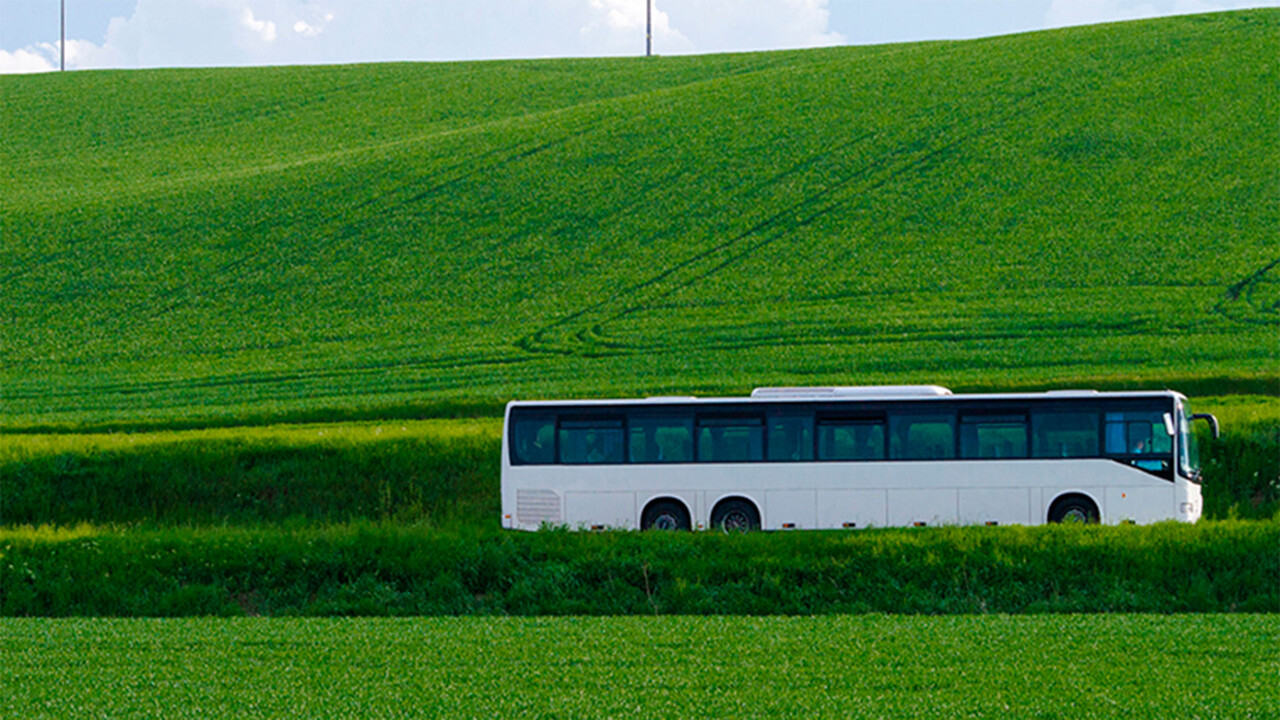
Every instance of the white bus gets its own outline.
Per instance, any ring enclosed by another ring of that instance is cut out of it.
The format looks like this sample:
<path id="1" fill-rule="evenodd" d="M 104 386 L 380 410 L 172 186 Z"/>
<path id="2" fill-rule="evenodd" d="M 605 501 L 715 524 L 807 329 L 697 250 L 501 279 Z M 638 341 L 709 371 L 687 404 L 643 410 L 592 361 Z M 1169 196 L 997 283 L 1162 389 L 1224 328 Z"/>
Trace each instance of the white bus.
<path id="1" fill-rule="evenodd" d="M 1108 523 L 1198 520 L 1202 509 L 1198 455 L 1190 420 L 1206 419 L 1218 433 L 1215 417 L 1190 414 L 1185 396 L 1175 392 L 1056 391 L 1041 393 L 955 395 L 939 386 L 881 386 L 875 387 L 761 388 L 744 398 L 662 397 L 626 400 L 512 402 L 507 405 L 503 438 L 501 487 L 503 527 L 517 529 L 564 526 L 574 529 L 827 529 L 957 524 L 1026 525 L 1067 520 Z"/>

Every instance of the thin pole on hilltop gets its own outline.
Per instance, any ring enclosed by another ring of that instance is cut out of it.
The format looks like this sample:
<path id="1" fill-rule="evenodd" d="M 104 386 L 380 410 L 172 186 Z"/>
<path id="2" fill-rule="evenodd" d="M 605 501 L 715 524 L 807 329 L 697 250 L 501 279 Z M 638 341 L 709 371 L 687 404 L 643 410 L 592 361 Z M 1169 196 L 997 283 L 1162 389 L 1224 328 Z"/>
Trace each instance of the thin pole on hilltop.
<path id="1" fill-rule="evenodd" d="M 60 71 L 65 71 L 65 27 L 66 21 L 65 4 L 65 0 L 61 0 L 60 5 Z"/>
<path id="2" fill-rule="evenodd" d="M 646 57 L 650 57 L 652 53 L 652 0 L 646 0 Z"/>

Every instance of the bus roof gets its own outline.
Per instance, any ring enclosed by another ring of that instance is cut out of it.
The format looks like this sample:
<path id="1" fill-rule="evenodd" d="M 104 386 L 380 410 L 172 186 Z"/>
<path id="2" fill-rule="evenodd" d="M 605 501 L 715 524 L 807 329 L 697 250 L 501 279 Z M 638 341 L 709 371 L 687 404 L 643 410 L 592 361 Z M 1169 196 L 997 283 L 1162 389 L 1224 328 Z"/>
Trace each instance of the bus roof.
<path id="1" fill-rule="evenodd" d="M 972 400 L 1032 400 L 1037 401 L 1061 399 L 1110 398 L 1164 398 L 1186 400 L 1185 396 L 1173 390 L 1137 391 L 1101 391 L 1085 389 L 1054 390 L 1043 392 L 954 394 L 948 389 L 937 385 L 898 386 L 848 386 L 764 388 L 756 388 L 750 396 L 728 396 L 708 397 L 686 396 L 655 396 L 643 398 L 557 400 L 512 400 L 507 406 L 607 406 L 700 405 L 785 402 L 844 401 L 892 402 L 897 401 L 939 401 L 950 402 Z"/>

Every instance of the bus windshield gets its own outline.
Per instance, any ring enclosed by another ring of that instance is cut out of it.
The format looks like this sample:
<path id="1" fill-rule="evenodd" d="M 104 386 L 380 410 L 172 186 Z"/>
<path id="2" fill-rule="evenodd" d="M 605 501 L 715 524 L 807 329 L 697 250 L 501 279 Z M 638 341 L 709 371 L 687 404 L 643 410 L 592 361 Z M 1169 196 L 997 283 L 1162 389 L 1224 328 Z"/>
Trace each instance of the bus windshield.
<path id="1" fill-rule="evenodd" d="M 1181 474 L 1188 478 L 1197 478 L 1200 473 L 1200 462 L 1198 441 L 1195 433 L 1191 430 L 1189 421 L 1190 415 L 1189 409 L 1185 403 L 1179 403 L 1177 415 L 1178 428 L 1180 437 L 1179 466 Z"/>

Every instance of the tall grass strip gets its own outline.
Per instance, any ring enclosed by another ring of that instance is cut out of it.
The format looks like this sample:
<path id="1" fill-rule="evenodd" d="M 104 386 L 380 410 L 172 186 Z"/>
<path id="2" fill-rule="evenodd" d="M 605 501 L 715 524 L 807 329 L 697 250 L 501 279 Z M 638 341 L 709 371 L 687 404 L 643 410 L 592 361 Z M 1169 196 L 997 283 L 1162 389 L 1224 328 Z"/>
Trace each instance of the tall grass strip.
<path id="1" fill-rule="evenodd" d="M 1206 522 L 1195 525 L 930 528 L 726 536 L 710 534 L 435 531 L 395 525 L 362 524 L 289 530 L 217 528 L 114 532 L 52 538 L 24 529 L 0 532 L 0 614 L 7 616 L 380 615 L 797 615 L 876 612 L 916 614 L 1130 612 L 1280 612 L 1280 522 Z"/>

